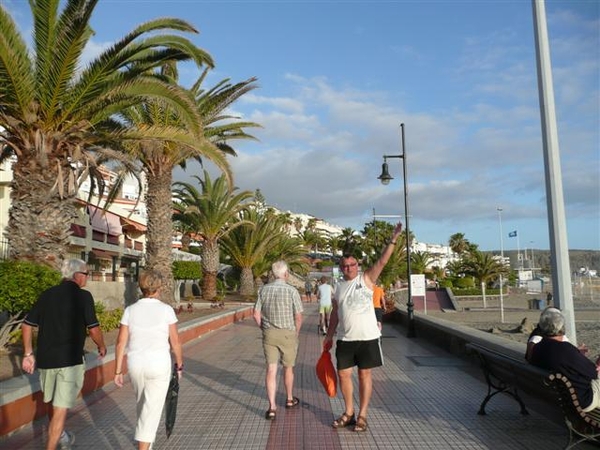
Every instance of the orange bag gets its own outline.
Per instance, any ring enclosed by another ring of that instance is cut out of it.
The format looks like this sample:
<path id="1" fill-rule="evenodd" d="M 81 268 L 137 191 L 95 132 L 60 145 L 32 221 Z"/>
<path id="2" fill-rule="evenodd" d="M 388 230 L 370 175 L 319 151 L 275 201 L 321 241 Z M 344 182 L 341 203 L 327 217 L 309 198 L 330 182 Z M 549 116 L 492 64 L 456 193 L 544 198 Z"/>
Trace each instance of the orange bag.
<path id="1" fill-rule="evenodd" d="M 331 357 L 330 352 L 324 350 L 321 355 L 318 361 L 316 366 L 316 370 L 317 376 L 325 389 L 329 397 L 335 397 L 337 392 L 337 377 L 336 373 Z"/>

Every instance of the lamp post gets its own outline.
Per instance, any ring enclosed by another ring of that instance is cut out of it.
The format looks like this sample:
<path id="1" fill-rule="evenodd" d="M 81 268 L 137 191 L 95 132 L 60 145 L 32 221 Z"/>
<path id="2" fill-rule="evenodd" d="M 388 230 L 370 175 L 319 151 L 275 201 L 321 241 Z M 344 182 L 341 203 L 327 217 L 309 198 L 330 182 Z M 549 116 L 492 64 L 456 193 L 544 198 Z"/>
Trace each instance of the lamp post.
<path id="1" fill-rule="evenodd" d="M 497 208 L 499 220 L 500 241 L 501 259 L 502 269 L 504 269 L 504 265 L 503 242 L 502 219 L 501 213 L 503 209 L 500 207 Z M 500 305 L 501 319 L 501 323 L 504 323 L 503 294 L 503 275 L 504 274 L 500 273 L 499 281 L 500 285 Z"/>
<path id="2" fill-rule="evenodd" d="M 404 205 L 405 221 L 406 260 L 407 270 L 408 292 L 407 310 L 408 318 L 408 331 L 407 335 L 409 338 L 416 337 L 414 317 L 414 305 L 412 297 L 411 274 L 411 257 L 410 246 L 409 223 L 409 215 L 407 183 L 407 162 L 405 144 L 405 140 L 404 123 L 400 123 L 402 154 L 398 155 L 383 155 L 384 161 L 382 168 L 382 173 L 378 178 L 383 185 L 387 185 L 393 178 L 389 173 L 387 158 L 398 158 L 402 160 L 403 174 Z"/>

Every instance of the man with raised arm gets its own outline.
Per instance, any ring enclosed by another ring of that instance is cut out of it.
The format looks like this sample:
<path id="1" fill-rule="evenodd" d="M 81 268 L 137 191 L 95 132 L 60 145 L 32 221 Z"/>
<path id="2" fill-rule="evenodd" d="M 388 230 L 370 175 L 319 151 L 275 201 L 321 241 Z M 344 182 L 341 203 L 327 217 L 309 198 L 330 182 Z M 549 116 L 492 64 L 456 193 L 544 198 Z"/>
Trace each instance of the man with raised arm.
<path id="1" fill-rule="evenodd" d="M 398 223 L 393 232 L 391 240 L 387 242 L 379 259 L 373 266 L 360 273 L 357 259 L 351 255 L 344 255 L 340 262 L 340 268 L 344 278 L 337 286 L 332 303 L 333 307 L 330 319 L 330 323 L 323 346 L 327 350 L 331 349 L 333 337 L 337 330 L 336 354 L 338 375 L 345 406 L 345 412 L 331 424 L 335 428 L 354 426 L 354 431 L 363 432 L 367 430 L 367 413 L 372 391 L 372 378 L 371 369 L 383 365 L 383 358 L 380 345 L 381 332 L 378 326 L 373 301 L 373 287 L 392 254 L 402 231 L 402 224 Z M 352 373 L 354 366 L 358 366 L 359 394 L 360 403 L 357 417 L 354 412 Z"/>

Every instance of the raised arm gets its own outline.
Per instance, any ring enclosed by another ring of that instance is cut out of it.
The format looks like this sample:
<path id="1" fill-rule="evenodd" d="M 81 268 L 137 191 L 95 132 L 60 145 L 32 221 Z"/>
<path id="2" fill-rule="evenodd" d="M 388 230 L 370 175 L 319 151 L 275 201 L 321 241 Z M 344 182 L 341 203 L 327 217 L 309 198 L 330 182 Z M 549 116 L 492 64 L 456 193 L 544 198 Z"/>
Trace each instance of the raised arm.
<path id="1" fill-rule="evenodd" d="M 375 281 L 376 281 L 390 258 L 395 249 L 398 239 L 402 232 L 402 223 L 398 222 L 393 232 L 391 240 L 387 242 L 379 259 L 374 265 L 365 271 L 363 277 L 368 287 L 372 289 Z"/>

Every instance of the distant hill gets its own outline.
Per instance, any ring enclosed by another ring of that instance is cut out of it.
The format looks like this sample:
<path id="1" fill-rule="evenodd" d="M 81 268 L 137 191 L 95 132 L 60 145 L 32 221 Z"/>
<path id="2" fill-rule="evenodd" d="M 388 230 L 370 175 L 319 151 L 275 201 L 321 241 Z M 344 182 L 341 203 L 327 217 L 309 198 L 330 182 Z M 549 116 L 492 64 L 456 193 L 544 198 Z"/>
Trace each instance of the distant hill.
<path id="1" fill-rule="evenodd" d="M 600 251 L 596 250 L 569 250 L 569 256 L 571 272 L 579 272 L 580 268 L 595 269 L 600 275 Z M 533 249 L 533 254 L 534 262 L 533 267 L 541 270 L 548 273 L 550 266 L 550 250 L 539 250 Z M 512 268 L 518 267 L 518 261 L 517 250 L 504 250 L 504 256 L 510 258 Z M 524 260 L 523 268 L 531 268 L 532 249 L 527 249 L 527 256 L 524 249 L 520 251 L 521 255 Z M 500 254 L 500 251 L 496 250 L 493 254 Z"/>

